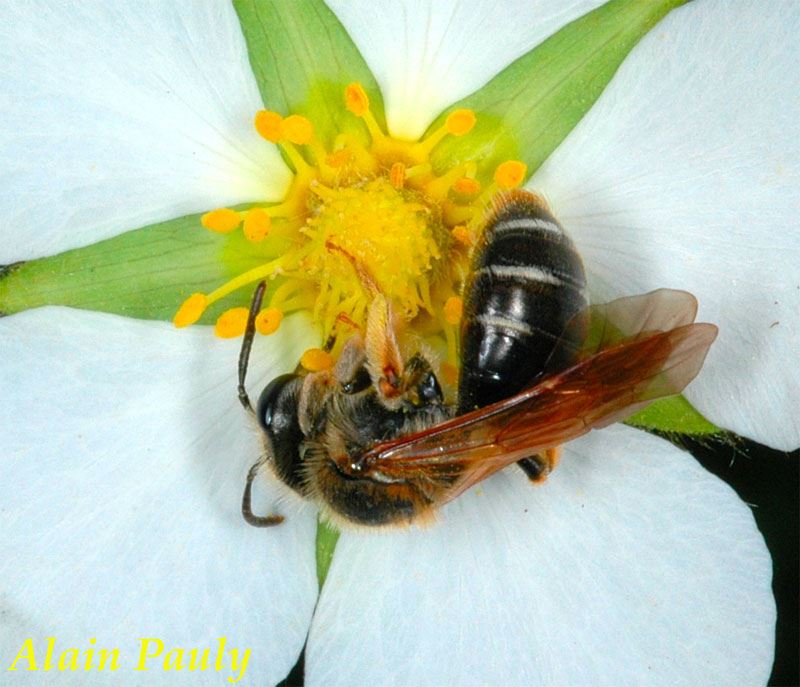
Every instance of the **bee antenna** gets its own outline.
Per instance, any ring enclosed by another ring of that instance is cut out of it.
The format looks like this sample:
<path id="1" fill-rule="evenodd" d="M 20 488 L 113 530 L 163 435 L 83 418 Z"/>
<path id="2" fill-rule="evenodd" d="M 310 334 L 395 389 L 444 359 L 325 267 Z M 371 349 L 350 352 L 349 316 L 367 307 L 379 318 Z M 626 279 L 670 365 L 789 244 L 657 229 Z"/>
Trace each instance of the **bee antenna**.
<path id="1" fill-rule="evenodd" d="M 252 404 L 245 388 L 245 382 L 251 350 L 255 332 L 255 320 L 261 308 L 266 286 L 265 280 L 259 283 L 254 292 L 251 303 L 246 328 L 244 334 L 240 351 L 238 366 L 238 398 L 245 409 L 251 413 L 254 412 Z M 248 482 L 248 491 L 249 487 L 250 482 Z"/>
<path id="2" fill-rule="evenodd" d="M 247 479 L 242 501 L 242 514 L 245 521 L 252 526 L 257 527 L 269 527 L 279 525 L 284 521 L 284 517 L 279 515 L 258 516 L 253 513 L 251 504 L 252 490 L 252 484 L 263 462 L 261 459 L 251 467 L 248 473 Z"/>

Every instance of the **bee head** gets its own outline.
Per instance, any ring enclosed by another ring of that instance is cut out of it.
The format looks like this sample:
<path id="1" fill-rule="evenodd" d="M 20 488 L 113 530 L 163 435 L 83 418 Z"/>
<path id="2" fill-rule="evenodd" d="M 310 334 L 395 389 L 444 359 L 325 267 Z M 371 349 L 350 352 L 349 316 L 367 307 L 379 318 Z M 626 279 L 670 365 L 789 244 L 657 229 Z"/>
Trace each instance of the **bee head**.
<path id="1" fill-rule="evenodd" d="M 451 411 L 444 403 L 441 389 L 432 367 L 423 355 L 415 354 L 403 363 L 396 382 L 395 392 L 388 396 L 384 392 L 385 378 L 374 379 L 361 337 L 355 336 L 347 343 L 327 383 L 324 403 L 316 405 L 304 402 L 302 396 L 308 394 L 321 398 L 310 383 L 304 383 L 299 408 L 314 408 L 313 417 L 301 418 L 301 425 L 309 428 L 301 448 L 303 479 L 309 493 L 333 520 L 359 524 L 392 524 L 409 522 L 432 508 L 425 487 L 406 480 L 395 480 L 378 472 L 361 470 L 360 457 L 378 443 L 419 431 L 447 419 Z"/>

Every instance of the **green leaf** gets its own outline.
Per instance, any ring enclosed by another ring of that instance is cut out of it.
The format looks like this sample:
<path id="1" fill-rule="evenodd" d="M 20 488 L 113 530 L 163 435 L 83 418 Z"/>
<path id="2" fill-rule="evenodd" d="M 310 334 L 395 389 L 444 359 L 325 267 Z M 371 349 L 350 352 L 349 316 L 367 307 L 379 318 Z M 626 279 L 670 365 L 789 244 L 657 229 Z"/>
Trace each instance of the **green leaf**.
<path id="1" fill-rule="evenodd" d="M 720 435 L 725 433 L 700 414 L 683 396 L 674 396 L 654 403 L 631 417 L 626 422 L 627 424 L 651 431 L 657 431 L 672 434 L 676 433 L 695 436 Z"/>
<path id="2" fill-rule="evenodd" d="M 614 0 L 570 23 L 540 45 L 513 63 L 478 91 L 447 109 L 472 108 L 478 116 L 478 123 L 468 136 L 446 138 L 434 151 L 433 162 L 436 169 L 441 170 L 470 159 L 479 161 L 484 178 L 491 175 L 497 164 L 510 159 L 520 159 L 528 165 L 528 173 L 532 174 L 556 148 L 592 106 L 611 79 L 621 63 L 642 37 L 673 8 L 682 4 L 687 0 Z M 445 113 L 430 126 L 431 131 L 440 126 L 444 120 Z"/>
<path id="3" fill-rule="evenodd" d="M 320 591 L 326 579 L 340 533 L 336 528 L 320 519 L 318 521 L 316 539 L 316 560 L 318 584 Z"/>
<path id="4" fill-rule="evenodd" d="M 332 11 L 320 0 L 233 0 L 247 45 L 250 62 L 266 107 L 283 115 L 302 114 L 312 120 L 320 140 L 329 147 L 339 131 L 359 134 L 364 142 L 368 141 L 363 123 L 344 108 L 344 89 L 350 82 L 359 81 L 369 96 L 372 111 L 381 124 L 384 120 L 382 97 L 376 81 L 360 52 Z"/>
<path id="5" fill-rule="evenodd" d="M 190 215 L 128 232 L 104 241 L 49 257 L 0 268 L 0 313 L 9 314 L 44 305 L 62 305 L 146 319 L 171 320 L 183 300 L 195 291 L 208 293 L 237 275 L 283 253 L 287 244 L 271 238 L 261 244 L 249 243 L 239 231 L 229 235 L 215 234 L 202 228 L 199 215 Z M 251 290 L 242 289 L 210 307 L 200 322 L 213 322 L 224 309 L 249 303 Z"/>

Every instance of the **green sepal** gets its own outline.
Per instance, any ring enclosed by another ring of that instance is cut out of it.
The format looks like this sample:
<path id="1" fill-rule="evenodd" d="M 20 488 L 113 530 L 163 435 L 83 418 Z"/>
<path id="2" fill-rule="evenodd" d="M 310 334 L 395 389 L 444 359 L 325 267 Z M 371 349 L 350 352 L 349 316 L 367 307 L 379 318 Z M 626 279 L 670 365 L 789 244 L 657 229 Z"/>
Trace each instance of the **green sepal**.
<path id="1" fill-rule="evenodd" d="M 237 275 L 282 254 L 287 246 L 286 242 L 272 237 L 259 244 L 248 242 L 239 230 L 224 236 L 201 228 L 200 214 L 182 217 L 131 231 L 103 241 L 56 255 L 0 268 L 0 314 L 10 314 L 45 305 L 61 305 L 118 314 L 139 319 L 171 320 L 181 303 L 193 292 L 208 293 Z M 231 307 L 248 305 L 253 290 L 241 289 L 209 307 L 200 322 L 212 323 L 221 312 Z M 250 206 L 236 206 L 240 210 Z"/>
<path id="2" fill-rule="evenodd" d="M 371 109 L 380 124 L 384 122 L 383 101 L 375 78 L 349 35 L 331 10 L 321 0 L 233 0 L 246 42 L 250 61 L 265 107 L 283 115 L 302 114 L 310 119 L 320 140 L 330 149 L 337 133 L 345 132 L 356 135 L 365 143 L 369 141 L 365 125 L 344 108 L 344 89 L 350 82 L 359 81 L 369 96 Z"/>
<path id="3" fill-rule="evenodd" d="M 695 436 L 723 435 L 724 431 L 709 421 L 694 408 L 684 396 L 674 396 L 653 403 L 646 408 L 627 419 L 626 424 L 650 431 L 656 431 L 671 434 L 681 434 Z"/>
<path id="4" fill-rule="evenodd" d="M 480 175 L 485 182 L 499 163 L 512 159 L 525 161 L 530 176 L 557 147 L 588 111 L 603 91 L 624 59 L 647 32 L 672 9 L 687 0 L 613 0 L 567 25 L 541 44 L 514 62 L 479 90 L 450 107 L 431 125 L 430 131 L 441 126 L 447 113 L 457 108 L 471 108 L 479 115 L 477 123 L 471 134 L 461 137 L 449 137 L 437 146 L 432 157 L 435 170 L 440 171 L 467 160 L 480 162 Z"/>
<path id="5" fill-rule="evenodd" d="M 340 533 L 334 526 L 318 518 L 316 537 L 316 562 L 318 585 L 321 590 L 327 576 L 329 568 L 331 564 Z"/>

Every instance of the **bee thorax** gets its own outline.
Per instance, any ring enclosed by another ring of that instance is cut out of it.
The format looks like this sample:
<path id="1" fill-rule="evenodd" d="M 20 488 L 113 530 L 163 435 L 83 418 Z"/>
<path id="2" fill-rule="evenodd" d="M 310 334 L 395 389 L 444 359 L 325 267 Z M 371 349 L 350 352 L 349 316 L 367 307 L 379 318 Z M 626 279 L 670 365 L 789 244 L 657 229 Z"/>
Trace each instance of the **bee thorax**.
<path id="1" fill-rule="evenodd" d="M 408 524 L 433 508 L 429 486 L 373 468 L 362 460 L 365 453 L 376 444 L 420 431 L 440 423 L 452 415 L 452 409 L 439 403 L 422 405 L 405 404 L 397 409 L 388 409 L 372 389 L 354 397 L 336 394 L 329 398 L 324 430 L 304 441 L 305 479 L 310 495 L 335 519 L 362 525 Z"/>

